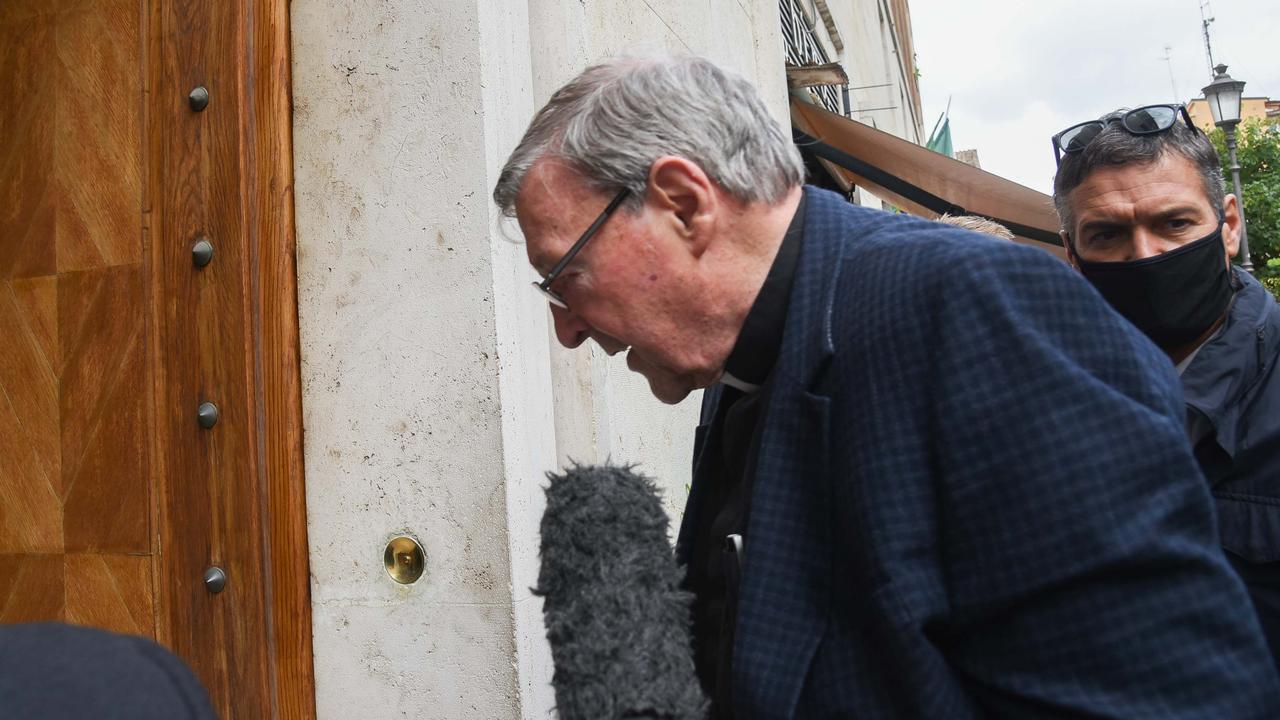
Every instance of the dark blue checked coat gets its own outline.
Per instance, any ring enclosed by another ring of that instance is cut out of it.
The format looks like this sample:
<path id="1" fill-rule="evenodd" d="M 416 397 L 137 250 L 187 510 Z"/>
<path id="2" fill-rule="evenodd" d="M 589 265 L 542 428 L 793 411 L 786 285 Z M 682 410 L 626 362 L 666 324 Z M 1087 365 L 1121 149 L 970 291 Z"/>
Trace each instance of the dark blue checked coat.
<path id="1" fill-rule="evenodd" d="M 804 234 L 780 357 L 769 382 L 752 495 L 732 669 L 736 717 L 757 718 L 1280 718 L 1280 685 L 1245 591 L 1220 554 L 1209 492 L 1185 441 L 1179 382 L 1168 360 L 1108 307 L 1083 280 L 1050 254 L 950 227 L 852 206 L 833 194 L 807 187 Z M 679 551 L 687 558 L 704 484 L 697 460 Z"/>

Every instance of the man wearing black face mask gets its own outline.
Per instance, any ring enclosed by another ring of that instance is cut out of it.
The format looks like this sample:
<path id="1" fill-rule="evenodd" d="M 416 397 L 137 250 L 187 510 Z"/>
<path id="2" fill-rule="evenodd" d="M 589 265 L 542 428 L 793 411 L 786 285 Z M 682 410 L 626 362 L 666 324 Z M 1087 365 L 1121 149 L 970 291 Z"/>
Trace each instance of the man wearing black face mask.
<path id="1" fill-rule="evenodd" d="M 1238 247 L 1242 222 L 1237 197 L 1225 194 L 1218 156 L 1205 136 L 1193 126 L 1183 107 L 1159 105 L 1112 113 L 1101 119 L 1073 126 L 1052 138 L 1059 161 L 1054 196 L 1070 261 L 1118 311 L 1168 354 L 1181 376 L 1187 408 L 1187 435 L 1215 497 L 1223 548 L 1250 591 L 1274 656 L 1280 656 L 1280 381 L 1274 372 L 1280 356 L 1280 310 L 1269 292 L 1246 272 L 1230 265 Z"/>

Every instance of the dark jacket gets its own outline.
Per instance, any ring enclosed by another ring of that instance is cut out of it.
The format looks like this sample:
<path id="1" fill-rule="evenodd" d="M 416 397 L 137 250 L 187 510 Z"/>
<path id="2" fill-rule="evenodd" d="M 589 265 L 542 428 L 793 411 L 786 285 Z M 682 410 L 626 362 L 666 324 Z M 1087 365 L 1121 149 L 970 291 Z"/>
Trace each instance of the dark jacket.
<path id="1" fill-rule="evenodd" d="M 732 663 L 734 707 L 738 718 L 977 718 L 981 717 L 1280 718 L 1280 686 L 1244 589 L 1219 550 L 1210 495 L 1184 439 L 1184 409 L 1176 375 L 1165 356 L 1117 315 L 1070 268 L 1046 253 L 937 224 L 852 206 L 829 192 L 806 188 L 805 234 L 788 313 L 783 349 L 769 382 L 752 490 Z M 681 536 L 683 558 L 702 509 L 698 460 Z"/>
<path id="2" fill-rule="evenodd" d="M 1217 506 L 1222 545 L 1247 584 L 1271 641 L 1273 653 L 1280 654 L 1280 378 L 1275 371 L 1280 354 L 1280 309 L 1269 291 L 1244 271 L 1235 269 L 1235 276 L 1241 287 L 1234 298 L 1226 323 L 1216 337 L 1200 349 L 1181 376 L 1188 409 L 1207 420 L 1212 431 L 1196 445 L 1196 455 L 1211 486 Z"/>

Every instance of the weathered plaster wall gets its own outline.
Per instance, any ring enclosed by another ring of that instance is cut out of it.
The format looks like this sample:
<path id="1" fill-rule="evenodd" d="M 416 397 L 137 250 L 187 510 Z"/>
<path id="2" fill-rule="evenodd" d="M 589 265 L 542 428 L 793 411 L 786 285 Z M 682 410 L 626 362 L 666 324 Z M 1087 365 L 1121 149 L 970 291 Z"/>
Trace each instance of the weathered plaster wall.
<path id="1" fill-rule="evenodd" d="M 502 235 L 489 195 L 499 168 L 538 105 L 587 63 L 618 52 L 669 49 L 703 53 L 757 80 L 780 120 L 787 102 L 774 0 L 655 1 L 581 3 L 577 0 L 486 0 L 469 4 L 435 0 L 294 0 L 292 7 L 296 201 L 306 454 L 318 709 L 322 718 L 498 718 L 551 716 L 550 659 L 543 634 L 540 603 L 527 590 L 536 580 L 542 475 L 566 459 L 635 462 L 663 482 L 677 523 L 687 481 L 697 398 L 670 409 L 652 399 L 643 380 L 597 352 L 555 348 L 544 303 L 531 292 L 521 244 Z M 427 554 L 426 575 L 414 586 L 398 586 L 385 575 L 380 555 L 387 539 L 403 532 L 419 538 Z"/>
<path id="2" fill-rule="evenodd" d="M 506 477 L 509 468 L 499 374 L 502 362 L 495 305 L 495 248 L 490 243 L 488 133 L 494 132 L 481 85 L 488 68 L 476 6 L 458 3 L 393 0 L 375 3 L 299 0 L 293 6 L 295 132 L 299 297 L 303 357 L 304 409 L 318 704 L 322 717 L 511 717 L 519 708 L 516 682 Z M 388 536 L 407 531 L 420 539 L 427 553 L 427 575 L 413 587 L 396 586 L 382 569 L 381 550 Z"/>

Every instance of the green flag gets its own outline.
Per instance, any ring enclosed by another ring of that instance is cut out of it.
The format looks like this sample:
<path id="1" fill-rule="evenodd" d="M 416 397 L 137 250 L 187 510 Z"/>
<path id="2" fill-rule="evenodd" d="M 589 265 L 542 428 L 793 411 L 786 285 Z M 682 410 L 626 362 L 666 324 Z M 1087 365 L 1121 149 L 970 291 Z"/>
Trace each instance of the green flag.
<path id="1" fill-rule="evenodd" d="M 954 158 L 954 153 L 949 124 L 949 117 L 945 117 L 939 126 L 936 126 L 934 132 L 926 143 L 927 148 L 944 155 Z"/>

